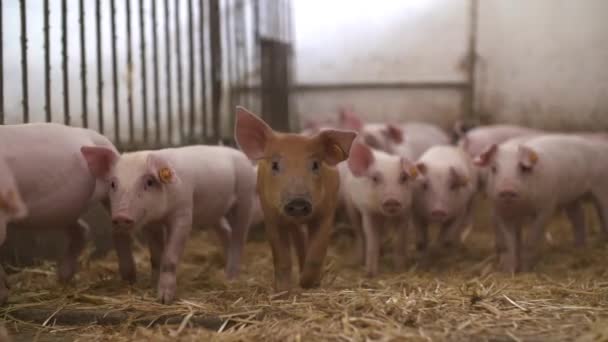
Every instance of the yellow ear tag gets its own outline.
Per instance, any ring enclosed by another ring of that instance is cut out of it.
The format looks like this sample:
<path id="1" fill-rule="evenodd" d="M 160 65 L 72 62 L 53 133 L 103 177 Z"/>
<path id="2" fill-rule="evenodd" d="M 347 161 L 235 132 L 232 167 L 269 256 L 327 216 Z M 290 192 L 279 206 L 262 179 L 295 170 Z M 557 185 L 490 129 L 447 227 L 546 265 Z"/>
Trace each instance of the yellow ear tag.
<path id="1" fill-rule="evenodd" d="M 344 160 L 345 158 L 345 154 L 341 147 L 340 147 L 336 144 L 332 144 L 331 149 L 332 154 L 335 153 L 338 158 L 339 156 L 339 159 Z"/>
<path id="2" fill-rule="evenodd" d="M 529 156 L 531 163 L 535 164 L 538 160 L 539 158 L 537 154 L 533 151 L 531 151 Z"/>
<path id="3" fill-rule="evenodd" d="M 173 177 L 171 170 L 169 168 L 165 167 L 165 168 L 160 169 L 159 174 L 158 173 L 160 181 L 166 184 L 170 183 Z"/>
<path id="4" fill-rule="evenodd" d="M 411 167 L 409 171 L 410 174 L 412 178 L 416 178 L 418 174 L 418 171 L 416 167 Z"/>

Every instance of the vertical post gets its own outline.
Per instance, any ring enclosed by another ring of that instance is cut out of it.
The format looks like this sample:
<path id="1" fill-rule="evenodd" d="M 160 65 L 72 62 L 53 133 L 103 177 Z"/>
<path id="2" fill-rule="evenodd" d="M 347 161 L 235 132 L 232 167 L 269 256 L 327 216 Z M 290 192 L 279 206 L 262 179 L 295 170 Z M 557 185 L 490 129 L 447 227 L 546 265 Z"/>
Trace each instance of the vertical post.
<path id="1" fill-rule="evenodd" d="M 195 83 L 194 76 L 196 68 L 194 61 L 194 53 L 193 20 L 193 11 L 192 0 L 188 0 L 188 40 L 189 68 L 190 66 L 189 75 L 189 119 L 188 124 L 189 128 L 188 133 L 188 140 L 191 144 L 193 142 L 195 129 L 195 114 L 196 110 L 195 97 Z"/>
<path id="2" fill-rule="evenodd" d="M 185 138 L 184 125 L 183 98 L 183 90 L 182 67 L 181 45 L 180 12 L 180 0 L 175 0 L 175 38 L 176 60 L 177 84 L 177 94 L 178 116 L 179 131 L 180 137 L 180 142 L 183 143 Z"/>
<path id="3" fill-rule="evenodd" d="M 152 0 L 152 33 L 153 37 L 152 41 L 153 45 L 153 75 L 154 109 L 155 131 L 155 143 L 157 146 L 160 145 L 160 138 L 161 140 L 160 131 L 161 128 L 160 121 L 159 88 L 159 74 L 158 51 L 158 45 L 157 22 L 157 9 L 156 0 Z"/>
<path id="4" fill-rule="evenodd" d="M 227 71 L 227 92 L 229 107 L 230 125 L 233 126 L 233 121 L 232 119 L 235 106 L 234 99 L 234 65 L 235 61 L 234 50 L 234 13 L 232 7 L 234 3 L 230 0 L 224 0 L 225 8 L 224 7 L 225 18 L 225 23 L 224 21 L 226 40 L 226 49 Z"/>
<path id="5" fill-rule="evenodd" d="M 126 7 L 126 40 L 127 78 L 127 108 L 128 118 L 129 144 L 131 148 L 133 148 L 134 142 L 134 124 L 133 101 L 133 74 L 134 74 L 132 58 L 132 36 L 131 13 L 131 0 L 124 0 Z"/>
<path id="6" fill-rule="evenodd" d="M 117 63 L 116 43 L 117 39 L 116 28 L 116 17 L 115 0 L 110 0 L 111 31 L 112 37 L 112 62 L 113 84 L 113 94 L 114 116 L 115 145 L 120 145 L 120 114 L 119 109 L 118 86 Z"/>
<path id="7" fill-rule="evenodd" d="M 205 38 L 206 34 L 205 27 L 206 22 L 205 19 L 205 0 L 199 0 L 199 35 L 200 43 L 199 41 L 200 49 L 199 47 L 200 55 L 200 68 L 201 76 L 200 74 L 201 84 L 201 91 L 202 119 L 201 117 L 202 125 L 202 137 L 203 141 L 207 141 L 208 137 L 207 122 L 208 124 L 207 115 L 207 93 L 206 62 L 205 53 L 206 55 L 206 47 Z"/>
<path id="8" fill-rule="evenodd" d="M 222 62 L 221 39 L 221 16 L 219 0 L 210 0 L 210 9 L 209 7 L 210 21 L 211 75 L 212 95 L 212 125 L 213 143 L 217 143 L 220 138 L 220 113 L 222 77 Z"/>
<path id="9" fill-rule="evenodd" d="M 29 122 L 29 110 L 28 87 L 28 72 L 27 49 L 27 26 L 26 7 L 25 0 L 20 0 L 21 29 L 21 53 L 22 75 L 22 86 L 23 98 L 22 102 L 23 108 L 23 122 L 25 123 Z"/>
<path id="10" fill-rule="evenodd" d="M 3 60 L 4 62 L 3 46 L 4 42 L 3 37 L 3 4 L 2 0 L 0 0 L 0 124 L 4 124 L 5 120 L 4 101 L 4 69 Z"/>
<path id="11" fill-rule="evenodd" d="M 102 53 L 102 45 L 101 22 L 102 18 L 101 7 L 101 0 L 96 0 L 96 31 L 97 53 L 97 94 L 98 116 L 98 128 L 100 133 L 104 134 L 104 119 L 103 96 L 103 76 Z"/>
<path id="12" fill-rule="evenodd" d="M 45 68 L 44 72 L 45 82 L 45 116 L 46 122 L 52 121 L 51 94 L 51 79 L 50 72 L 51 68 L 50 63 L 50 28 L 49 19 L 50 13 L 49 4 L 49 0 L 44 0 L 43 9 L 44 13 L 43 14 L 44 18 L 43 20 L 44 42 L 44 62 Z"/>
<path id="13" fill-rule="evenodd" d="M 167 110 L 167 122 L 168 138 L 169 144 L 173 144 L 173 134 L 172 111 L 172 96 L 171 53 L 171 39 L 169 11 L 169 0 L 165 0 L 164 5 L 164 12 L 165 34 L 165 50 L 166 84 L 166 88 Z"/>
<path id="14" fill-rule="evenodd" d="M 142 86 L 141 90 L 142 102 L 143 128 L 143 140 L 147 147 L 148 139 L 148 130 L 149 126 L 148 119 L 147 80 L 147 67 L 146 48 L 145 21 L 143 0 L 139 0 L 139 4 L 140 44 L 140 51 L 141 73 Z"/>
<path id="15" fill-rule="evenodd" d="M 84 0 L 79 0 L 79 14 L 80 30 L 81 64 L 82 105 L 82 115 L 83 125 L 86 129 L 88 126 L 88 116 L 87 81 L 86 51 L 85 30 L 85 19 L 84 4 Z M 48 3 L 48 0 L 44 1 Z"/>
<path id="16" fill-rule="evenodd" d="M 68 47 L 67 30 L 67 0 L 62 0 L 62 42 L 62 64 L 63 76 L 64 114 L 64 124 L 69 125 L 71 120 L 70 114 L 69 91 L 69 76 L 68 56 L 67 51 Z"/>
<path id="17" fill-rule="evenodd" d="M 475 120 L 478 119 L 475 106 L 475 95 L 476 81 L 475 73 L 477 58 L 477 36 L 478 14 L 478 0 L 470 0 L 470 23 L 468 44 L 467 76 L 468 85 L 463 100 L 463 117 Z"/>

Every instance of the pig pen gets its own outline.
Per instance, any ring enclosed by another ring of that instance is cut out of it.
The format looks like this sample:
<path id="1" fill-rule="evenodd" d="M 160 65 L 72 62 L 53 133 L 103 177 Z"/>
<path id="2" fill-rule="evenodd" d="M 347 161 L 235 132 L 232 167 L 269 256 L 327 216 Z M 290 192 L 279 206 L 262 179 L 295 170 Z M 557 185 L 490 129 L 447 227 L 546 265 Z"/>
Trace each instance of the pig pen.
<path id="1" fill-rule="evenodd" d="M 8 304 L 0 311 L 5 329 L 14 341 L 137 341 L 210 340 L 233 341 L 274 340 L 278 341 L 335 340 L 355 341 L 366 340 L 526 341 L 559 340 L 599 341 L 608 339 L 608 272 L 605 263 L 608 247 L 599 237 L 597 218 L 588 210 L 591 229 L 588 248 L 577 250 L 573 249 L 570 228 L 564 217 L 558 215 L 549 227 L 550 239 L 544 247 L 543 258 L 533 273 L 510 275 L 495 271 L 492 231 L 484 201 L 478 200 L 476 225 L 467 238 L 464 248 L 443 253 L 432 265 L 421 267 L 414 251 L 406 272 L 397 273 L 391 269 L 390 254 L 383 257 L 379 277 L 372 279 L 365 278 L 363 268 L 353 264 L 352 237 L 346 225 L 337 224 L 326 266 L 321 288 L 307 291 L 296 289 L 293 294 L 273 293 L 271 280 L 273 269 L 270 249 L 260 228 L 253 230 L 246 248 L 242 276 L 234 283 L 226 283 L 223 272 L 224 258 L 213 234 L 204 230 L 193 233 L 178 272 L 178 298 L 173 305 L 157 305 L 154 289 L 150 287 L 148 253 L 144 245 L 135 246 L 139 276 L 135 285 L 129 287 L 120 281 L 114 252 L 98 260 L 81 259 L 82 268 L 71 285 L 64 287 L 56 283 L 54 266 L 46 263 L 39 266 L 20 269 L 9 268 L 11 291 Z"/>

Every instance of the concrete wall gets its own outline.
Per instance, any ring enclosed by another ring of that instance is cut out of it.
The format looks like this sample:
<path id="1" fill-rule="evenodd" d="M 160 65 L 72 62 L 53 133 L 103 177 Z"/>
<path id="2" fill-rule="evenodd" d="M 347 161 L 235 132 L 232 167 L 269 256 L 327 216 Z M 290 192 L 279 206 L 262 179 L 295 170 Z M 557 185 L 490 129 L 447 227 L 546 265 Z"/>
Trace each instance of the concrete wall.
<path id="1" fill-rule="evenodd" d="M 336 108 L 342 105 L 354 105 L 358 111 L 374 120 L 389 119 L 420 119 L 440 123 L 455 119 L 461 114 L 461 97 L 459 91 L 454 89 L 407 89 L 407 84 L 419 82 L 430 83 L 442 82 L 461 83 L 467 79 L 462 59 L 467 53 L 468 21 L 468 0 L 413 0 L 409 1 L 391 0 L 380 3 L 363 0 L 330 0 L 295 1 L 295 30 L 296 86 L 306 86 L 306 90 L 297 90 L 295 96 L 295 108 L 302 120 L 335 115 Z M 339 84 L 358 85 L 358 89 L 327 89 L 322 86 Z"/>
<path id="2" fill-rule="evenodd" d="M 421 119 L 449 126 L 454 119 L 469 115 L 462 110 L 463 92 L 453 89 L 404 89 L 399 83 L 444 81 L 457 82 L 466 80 L 464 60 L 467 50 L 471 0 L 443 0 L 387 1 L 381 4 L 362 0 L 351 1 L 343 0 L 330 1 L 312 0 L 295 3 L 296 60 L 296 85 L 300 86 L 294 97 L 296 110 L 302 121 L 333 116 L 338 106 L 349 104 L 372 120 Z M 573 1 L 565 0 L 480 0 L 478 11 L 478 28 L 475 106 L 484 122 L 511 122 L 553 129 L 581 129 L 608 128 L 608 1 L 600 0 Z M 303 87 L 303 85 L 347 84 L 344 88 Z M 385 83 L 383 87 L 365 87 L 372 83 Z"/>
<path id="3" fill-rule="evenodd" d="M 504 1 L 503 0 L 480 1 L 478 49 L 480 56 L 477 72 L 477 104 L 479 112 L 488 116 L 490 120 L 514 122 L 555 129 L 608 129 L 608 19 L 608 1 L 600 0 L 571 1 L 567 0 Z"/>

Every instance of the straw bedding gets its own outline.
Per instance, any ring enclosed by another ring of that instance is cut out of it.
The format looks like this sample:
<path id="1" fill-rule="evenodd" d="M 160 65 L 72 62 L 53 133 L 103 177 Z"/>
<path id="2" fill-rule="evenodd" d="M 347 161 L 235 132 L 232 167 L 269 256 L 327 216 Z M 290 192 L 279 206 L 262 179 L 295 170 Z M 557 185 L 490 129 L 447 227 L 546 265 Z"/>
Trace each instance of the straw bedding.
<path id="1" fill-rule="evenodd" d="M 271 288 L 272 262 L 269 247 L 261 236 L 253 236 L 246 248 L 242 275 L 238 281 L 226 284 L 223 273 L 223 257 L 213 235 L 203 232 L 193 233 L 178 273 L 178 298 L 172 306 L 156 304 L 154 291 L 149 285 L 148 253 L 144 246 L 137 247 L 138 282 L 132 286 L 125 285 L 118 279 L 116 259 L 113 255 L 90 262 L 85 257 L 76 280 L 67 287 L 56 285 L 53 264 L 18 270 L 9 277 L 11 288 L 10 303 L 0 311 L 6 329 L 0 329 L 0 342 L 7 330 L 15 341 L 175 341 L 219 340 L 224 341 L 312 341 L 325 340 L 348 341 L 556 341 L 561 340 L 608 341 L 608 246 L 598 238 L 597 224 L 593 221 L 589 247 L 578 250 L 573 249 L 570 229 L 563 218 L 557 218 L 550 226 L 552 241 L 544 246 L 543 257 L 535 272 L 513 276 L 495 271 L 495 260 L 492 254 L 492 236 L 487 221 L 477 225 L 466 241 L 465 247 L 439 253 L 433 263 L 423 267 L 414 252 L 406 272 L 395 272 L 390 265 L 390 253 L 383 258 L 380 277 L 372 279 L 365 278 L 362 268 L 353 264 L 350 235 L 337 228 L 326 264 L 326 272 L 321 288 L 307 291 L 299 289 L 290 294 L 274 293 Z"/>

